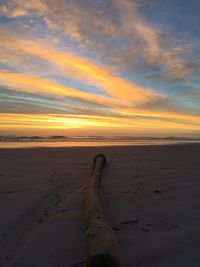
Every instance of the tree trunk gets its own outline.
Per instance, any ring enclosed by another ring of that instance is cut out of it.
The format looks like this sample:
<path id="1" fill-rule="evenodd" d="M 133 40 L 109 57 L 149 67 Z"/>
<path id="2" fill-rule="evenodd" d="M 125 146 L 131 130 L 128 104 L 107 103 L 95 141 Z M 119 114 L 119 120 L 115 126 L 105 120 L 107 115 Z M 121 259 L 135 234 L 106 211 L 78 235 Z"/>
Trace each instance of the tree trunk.
<path id="1" fill-rule="evenodd" d="M 84 216 L 86 229 L 87 249 L 87 267 L 120 267 L 119 252 L 119 247 L 114 233 L 111 227 L 108 222 L 105 211 L 101 203 L 100 196 L 101 174 L 106 163 L 106 158 L 102 153 L 94 157 L 94 166 L 91 174 L 87 181 L 87 184 L 85 192 L 84 207 Z"/>

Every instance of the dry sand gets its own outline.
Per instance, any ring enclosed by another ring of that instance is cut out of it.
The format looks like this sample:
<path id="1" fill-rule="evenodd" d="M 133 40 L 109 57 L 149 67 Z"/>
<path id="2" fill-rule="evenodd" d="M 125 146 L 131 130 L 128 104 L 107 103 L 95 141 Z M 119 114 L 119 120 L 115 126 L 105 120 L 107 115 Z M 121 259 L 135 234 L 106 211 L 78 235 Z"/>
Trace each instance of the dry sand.
<path id="1" fill-rule="evenodd" d="M 183 266 L 200 267 L 200 174 L 200 145 L 196 144 L 187 145 L 145 146 L 121 147 L 51 148 L 0 149 L 0 266 L 51 267 L 85 266 L 85 249 L 84 228 L 82 220 L 82 200 L 85 180 L 90 173 L 92 159 L 97 153 L 104 152 L 108 161 L 103 177 L 103 201 L 111 223 L 119 241 L 122 261 L 124 267 L 145 266 L 164 267 Z"/>

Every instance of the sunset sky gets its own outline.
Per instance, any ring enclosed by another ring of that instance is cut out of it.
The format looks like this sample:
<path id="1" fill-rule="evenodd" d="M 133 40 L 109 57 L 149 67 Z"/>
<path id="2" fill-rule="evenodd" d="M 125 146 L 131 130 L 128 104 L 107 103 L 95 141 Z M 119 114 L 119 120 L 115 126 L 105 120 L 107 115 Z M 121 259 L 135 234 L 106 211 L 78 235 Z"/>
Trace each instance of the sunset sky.
<path id="1" fill-rule="evenodd" d="M 200 0 L 194 0 L 87 0 L 0 0 L 0 134 L 23 135 L 121 135 L 148 136 L 199 136 L 200 130 Z"/>

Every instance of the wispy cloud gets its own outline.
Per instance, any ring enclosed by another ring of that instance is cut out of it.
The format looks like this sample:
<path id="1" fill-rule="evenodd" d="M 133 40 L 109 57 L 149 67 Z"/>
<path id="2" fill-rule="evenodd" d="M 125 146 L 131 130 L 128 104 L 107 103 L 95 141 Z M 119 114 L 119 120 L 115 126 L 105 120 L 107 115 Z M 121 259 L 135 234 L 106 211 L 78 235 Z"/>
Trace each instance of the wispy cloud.
<path id="1" fill-rule="evenodd" d="M 10 90 L 14 89 L 20 92 L 26 92 L 44 95 L 58 96 L 67 97 L 74 99 L 79 99 L 83 101 L 99 104 L 103 106 L 112 106 L 115 102 L 117 106 L 117 101 L 107 97 L 100 96 L 86 92 L 60 84 L 42 78 L 29 75 L 20 73 L 12 72 L 1 70 L 0 73 L 0 77 L 2 84 L 9 85 L 6 90 Z"/>
<path id="2" fill-rule="evenodd" d="M 147 129 L 149 133 L 156 133 L 163 134 L 184 131 L 198 133 L 200 126 L 185 123 L 169 121 L 165 121 L 158 119 L 145 120 L 141 120 L 137 118 L 133 119 L 127 118 L 122 119 L 117 117 L 104 116 L 84 115 L 71 115 L 45 114 L 41 115 L 33 114 L 0 114 L 0 121 L 1 129 L 4 131 L 8 130 L 12 131 L 19 132 L 23 130 L 27 131 L 31 130 L 32 133 L 42 129 L 47 131 L 53 129 L 62 131 L 63 130 L 68 130 L 68 133 L 77 133 L 78 128 L 83 133 L 87 132 L 88 134 L 88 129 L 91 129 L 90 133 L 97 134 L 101 133 L 106 134 L 124 134 L 124 130 L 126 130 L 126 133 L 136 133 L 143 134 Z M 10 124 L 8 126 L 8 120 Z M 54 126 L 52 129 L 52 124 Z"/>
<path id="3" fill-rule="evenodd" d="M 19 53 L 26 59 L 26 55 L 37 57 L 42 60 L 46 60 L 51 63 L 57 67 L 57 75 L 72 77 L 80 81 L 84 81 L 89 84 L 93 84 L 98 86 L 103 89 L 106 93 L 115 98 L 121 100 L 125 100 L 132 101 L 132 104 L 137 103 L 144 102 L 150 99 L 156 97 L 160 95 L 149 88 L 143 87 L 137 84 L 132 83 L 112 73 L 112 69 L 107 68 L 94 63 L 82 57 L 76 55 L 72 53 L 65 51 L 59 51 L 52 48 L 48 46 L 41 42 L 25 39 L 24 40 L 21 36 L 7 37 L 7 34 L 1 36 L 0 43 L 1 46 L 6 48 L 17 54 L 17 65 L 19 62 Z M 5 63 L 6 61 L 7 63 L 6 56 L 4 56 Z M 8 59 L 10 56 L 9 50 L 8 52 Z"/>
<path id="4" fill-rule="evenodd" d="M 77 42 L 79 48 L 90 49 L 97 49 L 101 56 L 110 63 L 117 63 L 125 66 L 126 69 L 132 68 L 134 64 L 134 58 L 130 61 L 130 56 L 136 57 L 135 50 L 144 58 L 139 62 L 145 66 L 159 67 L 161 74 L 176 79 L 186 79 L 191 73 L 191 68 L 189 68 L 184 56 L 189 48 L 189 43 L 183 44 L 174 36 L 157 26 L 153 25 L 140 14 L 140 6 L 136 1 L 127 0 L 123 1 L 114 0 L 108 3 L 108 1 L 100 5 L 98 9 L 93 7 L 90 0 L 84 3 L 81 1 L 67 1 L 67 3 L 62 1 L 50 1 L 40 0 L 36 1 L 13 0 L 11 1 L 4 1 L 1 5 L 1 10 L 2 14 L 8 17 L 28 17 L 35 16 L 41 18 L 48 28 L 56 33 L 61 38 L 65 36 Z M 115 48 L 116 41 L 120 43 L 122 39 L 124 44 L 121 49 Z"/>
<path id="5" fill-rule="evenodd" d="M 101 1 L 95 0 L 71 0 L 67 1 L 41 0 L 36 1 L 14 0 L 4 1 L 0 2 L 0 13 L 3 18 L 3 22 L 0 26 L 0 53 L 1 63 L 0 76 L 2 93 L 0 89 L 0 109 L 2 121 L 2 127 L 6 127 L 6 118 L 15 129 L 20 124 L 31 128 L 31 121 L 35 125 L 42 125 L 47 128 L 54 127 L 58 129 L 91 129 L 92 127 L 113 129 L 117 132 L 130 132 L 139 129 L 162 132 L 167 129 L 174 131 L 199 131 L 199 119 L 198 99 L 197 86 L 192 87 L 193 82 L 198 83 L 198 75 L 200 68 L 198 53 L 194 51 L 195 44 L 184 35 L 180 39 L 167 28 L 149 20 L 149 16 L 145 16 L 145 6 L 147 2 L 124 0 Z M 191 86 L 189 95 L 185 90 Z M 16 114 L 13 118 L 8 113 Z"/>
<path id="6" fill-rule="evenodd" d="M 129 54 L 131 54 L 131 49 L 135 48 L 134 42 L 138 41 L 140 47 L 138 53 L 143 54 L 143 63 L 148 66 L 156 67 L 160 68 L 161 73 L 169 78 L 176 79 L 187 79 L 191 72 L 188 67 L 186 63 L 184 58 L 184 54 L 188 52 L 189 47 L 179 41 L 175 36 L 171 36 L 169 32 L 165 32 L 157 25 L 153 25 L 141 15 L 135 2 L 130 0 L 120 1 L 116 0 L 117 5 L 120 11 L 120 19 L 121 31 L 125 37 L 129 40 L 130 44 L 132 41 L 132 46 L 133 47 L 129 46 Z"/>

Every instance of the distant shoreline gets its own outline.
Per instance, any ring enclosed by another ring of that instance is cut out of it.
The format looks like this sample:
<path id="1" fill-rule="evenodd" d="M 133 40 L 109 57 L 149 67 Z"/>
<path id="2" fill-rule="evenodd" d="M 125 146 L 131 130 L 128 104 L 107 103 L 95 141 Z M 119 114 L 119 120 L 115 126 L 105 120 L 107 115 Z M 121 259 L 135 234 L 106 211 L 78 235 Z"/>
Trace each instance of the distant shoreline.
<path id="1" fill-rule="evenodd" d="M 83 140 L 19 140 L 15 141 L 11 140 L 5 140 L 7 141 L 0 140 L 0 149 L 3 148 L 27 148 L 50 147 L 54 148 L 55 147 L 110 147 L 137 146 L 166 145 L 170 145 L 191 144 L 200 144 L 200 140 L 185 140 L 179 139 L 175 140 L 163 139 L 151 139 L 141 140 L 137 139 L 139 140 L 89 140 L 91 141 Z"/>
<path id="2" fill-rule="evenodd" d="M 0 138 L 0 148 L 14 148 L 27 147 L 25 148 L 32 147 L 99 147 L 106 146 L 104 147 L 121 146 L 127 146 L 160 145 L 181 144 L 200 143 L 200 137 L 175 137 L 171 136 L 165 137 L 144 137 L 122 136 L 61 136 L 57 135 L 51 136 L 14 136 L 2 135 Z"/>

